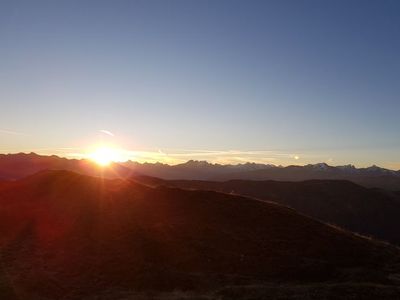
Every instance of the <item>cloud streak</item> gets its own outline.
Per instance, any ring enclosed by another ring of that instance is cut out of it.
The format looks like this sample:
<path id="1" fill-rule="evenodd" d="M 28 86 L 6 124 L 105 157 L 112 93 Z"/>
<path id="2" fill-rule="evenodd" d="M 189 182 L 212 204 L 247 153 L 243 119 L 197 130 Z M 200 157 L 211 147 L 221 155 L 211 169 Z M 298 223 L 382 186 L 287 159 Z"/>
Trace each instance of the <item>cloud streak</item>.
<path id="1" fill-rule="evenodd" d="M 115 148 L 121 158 L 121 161 L 132 161 L 154 163 L 158 162 L 173 165 L 187 162 L 189 160 L 208 161 L 209 163 L 228 164 L 242 164 L 247 162 L 251 162 L 265 164 L 281 165 L 304 164 L 320 162 L 329 162 L 330 154 L 315 153 L 299 152 L 295 153 L 283 150 L 223 150 L 195 149 L 157 148 L 153 149 L 145 148 L 134 150 L 119 148 Z M 44 154 L 48 155 L 55 154 L 66 157 L 80 159 L 85 158 L 89 158 L 94 149 L 75 148 L 65 147 L 63 148 L 45 149 L 45 148 L 33 150 L 40 154 Z"/>
<path id="2" fill-rule="evenodd" d="M 113 133 L 107 130 L 99 130 L 99 132 L 113 137 L 115 136 Z"/>
<path id="3" fill-rule="evenodd" d="M 125 157 L 129 157 L 130 160 L 141 162 L 158 162 L 172 164 L 177 164 L 185 162 L 192 159 L 195 160 L 205 160 L 212 163 L 229 164 L 235 164 L 251 162 L 270 164 L 288 164 L 300 161 L 300 157 L 294 154 L 280 151 L 260 150 L 247 151 L 233 150 L 201 150 L 179 149 L 159 149 L 157 150 L 153 150 L 125 151 Z"/>
<path id="4" fill-rule="evenodd" d="M 26 134 L 24 133 L 19 132 L 15 131 L 8 130 L 2 129 L 0 129 L 0 134 L 7 135 L 13 135 L 22 136 L 26 136 Z"/>

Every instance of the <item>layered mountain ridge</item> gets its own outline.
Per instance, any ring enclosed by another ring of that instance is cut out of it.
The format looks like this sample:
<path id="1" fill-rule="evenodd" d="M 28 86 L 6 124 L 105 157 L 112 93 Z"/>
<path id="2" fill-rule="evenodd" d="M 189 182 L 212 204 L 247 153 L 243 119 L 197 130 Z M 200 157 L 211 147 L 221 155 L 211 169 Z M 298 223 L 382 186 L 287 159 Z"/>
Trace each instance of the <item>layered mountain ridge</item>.
<path id="1" fill-rule="evenodd" d="M 42 170 L 69 170 L 93 176 L 100 173 L 109 178 L 128 177 L 134 175 L 143 175 L 172 180 L 202 180 L 223 181 L 235 179 L 252 180 L 305 181 L 303 180 L 318 179 L 348 180 L 366 187 L 376 187 L 400 192 L 400 172 L 374 166 L 366 168 L 356 168 L 352 165 L 332 167 L 325 163 L 301 166 L 292 165 L 287 167 L 250 163 L 231 165 L 212 164 L 205 161 L 197 161 L 191 160 L 185 163 L 176 165 L 170 165 L 158 163 L 141 163 L 129 161 L 122 163 L 113 163 L 112 168 L 100 169 L 88 160 L 79 160 L 62 158 L 55 156 L 43 156 L 32 153 L 28 154 L 21 153 L 17 154 L 0 154 L 0 180 L 13 180 L 22 178 Z"/>

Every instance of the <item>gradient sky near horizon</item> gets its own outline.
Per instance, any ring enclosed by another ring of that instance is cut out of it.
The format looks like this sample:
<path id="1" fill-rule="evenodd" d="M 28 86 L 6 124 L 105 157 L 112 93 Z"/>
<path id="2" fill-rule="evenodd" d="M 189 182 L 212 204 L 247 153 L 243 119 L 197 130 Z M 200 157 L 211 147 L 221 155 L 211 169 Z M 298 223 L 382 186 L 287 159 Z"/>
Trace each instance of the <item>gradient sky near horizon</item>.
<path id="1" fill-rule="evenodd" d="M 120 1 L 34 1 L 2 0 L 0 8 L 0 152 L 32 151 L 65 155 L 79 155 L 92 146 L 103 141 L 124 149 L 140 160 L 160 160 L 173 163 L 193 158 L 219 162 L 256 161 L 286 165 L 325 162 L 335 165 L 352 163 L 360 167 L 375 164 L 400 170 L 400 2 L 395 0 L 357 1 L 352 0 L 322 1 L 289 0 L 277 1 Z"/>

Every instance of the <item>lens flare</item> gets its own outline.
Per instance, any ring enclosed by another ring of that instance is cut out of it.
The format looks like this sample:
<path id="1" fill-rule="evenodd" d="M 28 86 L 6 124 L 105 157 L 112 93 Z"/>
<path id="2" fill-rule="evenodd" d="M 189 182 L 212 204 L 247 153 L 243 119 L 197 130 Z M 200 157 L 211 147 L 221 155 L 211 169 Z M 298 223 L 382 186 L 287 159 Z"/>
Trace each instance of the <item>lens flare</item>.
<path id="1" fill-rule="evenodd" d="M 101 166 L 108 166 L 110 163 L 115 162 L 120 162 L 125 160 L 121 150 L 106 147 L 102 147 L 97 149 L 93 152 L 94 153 L 89 154 L 89 159 L 90 159 L 96 163 Z"/>

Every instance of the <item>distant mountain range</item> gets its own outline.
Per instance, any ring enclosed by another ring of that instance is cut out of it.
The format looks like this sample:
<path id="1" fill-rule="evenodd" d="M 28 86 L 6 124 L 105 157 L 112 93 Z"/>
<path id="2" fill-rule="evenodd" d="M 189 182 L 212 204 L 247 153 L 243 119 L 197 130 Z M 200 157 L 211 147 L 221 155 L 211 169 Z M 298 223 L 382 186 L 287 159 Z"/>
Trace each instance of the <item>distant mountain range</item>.
<path id="1" fill-rule="evenodd" d="M 104 168 L 89 160 L 83 159 L 79 160 L 75 159 L 70 159 L 59 157 L 54 155 L 50 156 L 44 156 L 33 153 L 26 154 L 24 153 L 19 153 L 15 154 L 0 154 L 0 180 L 17 180 L 44 170 L 62 170 L 73 171 L 82 174 L 94 176 L 99 176 L 109 178 L 128 178 L 136 173 L 132 170 L 119 164 L 114 164 L 109 168 Z"/>
<path id="2" fill-rule="evenodd" d="M 192 160 L 182 164 L 172 166 L 161 164 L 142 164 L 129 162 L 122 164 L 139 174 L 173 180 L 180 179 L 197 180 L 223 181 L 236 179 L 249 180 L 267 180 L 290 181 L 300 181 L 316 179 L 348 180 L 367 187 L 374 187 L 392 190 L 400 190 L 400 171 L 395 171 L 373 166 L 366 168 L 356 168 L 352 165 L 332 167 L 325 163 L 313 164 L 302 166 L 289 166 L 285 167 L 279 166 L 250 163 L 234 165 L 229 165 L 211 164 L 204 161 L 194 161 Z"/>
<path id="3" fill-rule="evenodd" d="M 102 168 L 87 160 L 78 160 L 61 158 L 56 156 L 41 156 L 33 153 L 27 154 L 0 155 L 0 178 L 8 180 L 16 180 L 44 170 L 68 170 L 87 175 L 114 178 L 134 179 L 139 182 L 152 186 L 162 185 L 190 189 L 210 190 L 227 193 L 231 193 L 280 203 L 291 207 L 302 213 L 325 222 L 331 223 L 355 232 L 371 236 L 400 245 L 400 235 L 397 229 L 400 228 L 400 192 L 396 192 L 367 188 L 365 186 L 384 188 L 389 187 L 394 190 L 400 190 L 400 177 L 398 172 L 375 167 L 357 169 L 353 166 L 333 167 L 323 164 L 300 166 L 278 167 L 271 165 L 266 165 L 249 163 L 240 165 L 222 165 L 196 161 L 189 161 L 183 164 L 173 166 L 156 163 L 157 164 L 129 162 L 121 164 L 114 164 L 107 168 Z M 171 180 L 170 178 L 190 179 L 197 178 L 213 178 L 217 181 L 181 180 Z M 364 187 L 342 180 L 345 179 L 364 185 Z M 266 177 L 274 180 L 259 180 Z M 302 179 L 312 179 L 301 183 Z M 245 180 L 230 178 L 247 178 Z M 278 183 L 276 180 L 285 180 Z M 223 181 L 226 177 L 230 180 Z"/>
<path id="4" fill-rule="evenodd" d="M 212 300 L 247 299 L 397 299 L 400 295 L 400 250 L 396 247 L 359 236 L 312 219 L 282 205 L 240 196 L 201 190 L 193 191 L 161 186 L 152 188 L 127 179 L 107 179 L 83 175 L 68 171 L 43 171 L 27 178 L 0 184 L 0 298 L 9 300 L 20 299 L 184 299 L 208 299 Z"/>
<path id="5" fill-rule="evenodd" d="M 302 213 L 325 222 L 331 223 L 355 232 L 381 239 L 395 244 L 400 245 L 400 235 L 398 229 L 400 225 L 400 185 L 400 180 L 398 172 L 375 167 L 358 169 L 353 166 L 333 167 L 323 164 L 300 166 L 279 167 L 259 164 L 226 165 L 210 164 L 206 162 L 190 161 L 184 164 L 172 166 L 161 164 L 156 164 L 129 162 L 121 164 L 114 164 L 107 168 L 102 168 L 87 160 L 73 160 L 52 156 L 41 156 L 33 153 L 27 154 L 21 154 L 0 155 L 0 177 L 4 180 L 17 180 L 44 170 L 67 170 L 86 175 L 114 179 L 133 179 L 141 183 L 151 186 L 165 186 L 189 189 L 209 190 L 272 201 L 291 207 Z M 251 180 L 235 179 L 223 181 L 223 178 L 239 177 L 255 179 L 266 177 L 275 178 L 275 180 Z M 203 177 L 218 178 L 218 181 L 184 180 Z M 388 186 L 399 191 L 384 190 L 376 188 L 366 188 L 365 186 L 384 187 Z M 184 178 L 181 180 L 172 180 L 168 178 Z M 365 183 L 363 187 L 353 183 Z M 300 179 L 312 179 L 303 182 Z M 345 178 L 353 182 L 346 181 L 341 178 Z M 281 183 L 276 180 L 285 180 Z"/>
<path id="6" fill-rule="evenodd" d="M 301 181 L 315 179 L 348 180 L 366 187 L 373 187 L 396 191 L 400 191 L 400 171 L 389 170 L 375 166 L 364 168 L 356 168 L 351 165 L 334 167 L 323 163 L 301 166 L 289 166 L 285 167 L 252 163 L 233 165 L 212 164 L 204 161 L 195 161 L 191 160 L 185 163 L 176 165 L 170 165 L 158 163 L 141 163 L 129 161 L 124 163 L 114 164 L 109 168 L 101 169 L 88 160 L 77 160 L 61 158 L 56 156 L 41 156 L 33 153 L 27 154 L 18 154 L 0 155 L 0 180 L 18 179 L 42 170 L 69 170 L 89 175 L 103 174 L 107 178 L 129 177 L 135 174 L 156 177 L 171 180 L 199 180 L 222 181 L 237 179 L 250 180 Z"/>

